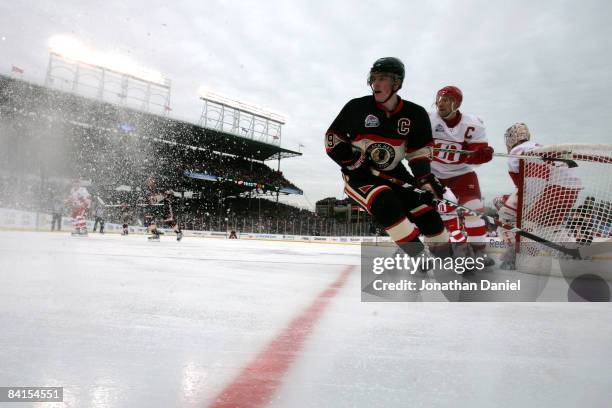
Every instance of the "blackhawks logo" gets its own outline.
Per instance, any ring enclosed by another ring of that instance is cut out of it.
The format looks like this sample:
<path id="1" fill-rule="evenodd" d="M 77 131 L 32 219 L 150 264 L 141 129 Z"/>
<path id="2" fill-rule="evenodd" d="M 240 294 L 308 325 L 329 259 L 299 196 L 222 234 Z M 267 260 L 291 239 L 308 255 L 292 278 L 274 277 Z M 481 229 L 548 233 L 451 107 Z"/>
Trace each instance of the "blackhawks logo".
<path id="1" fill-rule="evenodd" d="M 394 161 L 395 157 L 395 151 L 391 145 L 384 143 L 374 143 L 367 147 L 367 152 L 370 158 L 375 165 L 378 170 L 382 170 L 386 168 Z"/>

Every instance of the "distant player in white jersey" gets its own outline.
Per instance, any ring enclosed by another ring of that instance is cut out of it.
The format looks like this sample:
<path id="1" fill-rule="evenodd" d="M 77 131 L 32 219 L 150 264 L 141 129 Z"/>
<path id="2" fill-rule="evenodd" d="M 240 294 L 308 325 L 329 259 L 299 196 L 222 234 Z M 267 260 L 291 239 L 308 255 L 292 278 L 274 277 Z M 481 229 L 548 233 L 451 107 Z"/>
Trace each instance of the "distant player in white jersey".
<path id="1" fill-rule="evenodd" d="M 513 225 L 517 223 L 518 190 L 524 182 L 530 184 L 523 201 L 530 204 L 524 210 L 522 217 L 526 222 L 530 220 L 536 221 L 539 228 L 546 228 L 552 231 L 550 235 L 561 241 L 567 240 L 569 236 L 564 227 L 564 223 L 572 208 L 575 204 L 581 187 L 580 179 L 575 175 L 575 171 L 562 162 L 545 162 L 537 160 L 525 160 L 525 174 L 529 176 L 529 180 L 520 180 L 520 158 L 508 158 L 508 170 L 516 188 L 515 193 L 494 198 L 494 204 L 502 222 Z M 506 130 L 504 137 L 508 153 L 512 155 L 525 155 L 535 149 L 543 146 L 535 142 L 530 141 L 531 137 L 529 129 L 525 123 L 516 123 Z M 515 234 L 505 230 L 502 235 L 509 248 L 502 256 L 500 269 L 515 269 Z"/>
<path id="2" fill-rule="evenodd" d="M 477 176 L 472 166 L 489 162 L 493 156 L 493 148 L 489 146 L 483 121 L 477 116 L 466 114 L 459 111 L 463 97 L 461 90 L 454 86 L 446 86 L 438 91 L 436 97 L 436 112 L 430 112 L 430 120 L 432 125 L 434 148 L 441 149 L 434 152 L 431 168 L 433 173 L 445 187 L 450 188 L 457 198 L 459 203 L 464 206 L 476 211 L 483 211 L 483 204 Z M 468 241 L 474 250 L 476 256 L 483 256 L 486 244 L 486 237 L 487 229 L 484 220 L 477 216 L 465 216 L 465 230 L 468 236 Z M 457 216 L 445 220 L 447 228 L 452 235 L 456 235 L 459 228 Z M 473 154 L 461 154 L 452 150 L 471 150 Z M 488 267 L 494 263 L 491 258 L 486 258 Z"/>
<path id="3" fill-rule="evenodd" d="M 87 230 L 85 216 L 91 204 L 91 196 L 85 187 L 81 185 L 80 179 L 75 179 L 73 183 L 68 201 L 71 208 L 71 214 L 73 226 L 73 230 L 72 235 L 80 235 L 82 236 L 87 235 Z"/>

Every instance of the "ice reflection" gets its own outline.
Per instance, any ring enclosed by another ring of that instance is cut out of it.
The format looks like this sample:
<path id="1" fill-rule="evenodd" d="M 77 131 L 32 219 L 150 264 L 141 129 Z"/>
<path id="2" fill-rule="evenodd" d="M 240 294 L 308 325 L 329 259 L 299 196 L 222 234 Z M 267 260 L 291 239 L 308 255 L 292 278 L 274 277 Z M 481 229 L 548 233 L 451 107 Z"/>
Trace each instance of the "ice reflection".
<path id="1" fill-rule="evenodd" d="M 202 397 L 202 392 L 206 389 L 205 384 L 209 374 L 204 367 L 201 366 L 192 361 L 190 361 L 184 364 L 181 386 L 182 394 L 179 398 L 180 402 L 179 405 L 183 406 L 201 401 Z"/>

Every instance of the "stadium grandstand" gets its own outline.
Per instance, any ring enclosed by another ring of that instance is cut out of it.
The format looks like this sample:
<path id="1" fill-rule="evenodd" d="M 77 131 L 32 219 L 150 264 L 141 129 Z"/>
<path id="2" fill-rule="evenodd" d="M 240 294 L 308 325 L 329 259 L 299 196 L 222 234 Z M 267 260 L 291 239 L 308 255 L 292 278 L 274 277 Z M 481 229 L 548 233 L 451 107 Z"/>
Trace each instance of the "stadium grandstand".
<path id="1" fill-rule="evenodd" d="M 280 170 L 281 159 L 300 156 L 301 153 L 282 148 L 274 139 L 237 134 L 203 117 L 197 124 L 103 100 L 29 82 L 10 76 L 0 75 L 0 124 L 2 148 L 0 154 L 0 207 L 48 213 L 52 203 L 67 195 L 71 181 L 77 177 L 85 181 L 96 202 L 107 206 L 107 222 L 119 222 L 121 206 L 127 204 L 132 208 L 132 219 L 136 225 L 142 223 L 141 192 L 148 178 L 154 178 L 161 187 L 173 191 L 174 206 L 185 229 L 225 231 L 232 229 L 242 232 L 312 235 L 341 235 L 361 233 L 368 236 L 371 229 L 364 218 L 344 215 L 320 214 L 278 202 L 279 195 L 303 194 L 302 190 L 286 178 Z M 205 101 L 205 110 L 213 112 L 216 100 Z M 270 161 L 276 161 L 277 169 L 266 165 Z"/>

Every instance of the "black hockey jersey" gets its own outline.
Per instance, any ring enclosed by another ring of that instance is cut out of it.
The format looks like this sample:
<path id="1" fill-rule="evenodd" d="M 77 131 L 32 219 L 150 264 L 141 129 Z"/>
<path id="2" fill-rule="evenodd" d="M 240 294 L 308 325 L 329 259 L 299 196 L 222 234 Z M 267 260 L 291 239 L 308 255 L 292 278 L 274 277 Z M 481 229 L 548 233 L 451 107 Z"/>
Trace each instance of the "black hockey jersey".
<path id="1" fill-rule="evenodd" d="M 353 99 L 346 104 L 328 129 L 325 140 L 327 154 L 344 169 L 360 159 L 358 152 L 366 152 L 369 158 L 370 165 L 380 171 L 389 172 L 402 165 L 401 161 L 406 157 L 415 178 L 430 173 L 430 164 L 429 149 L 433 143 L 430 121 L 427 111 L 421 106 L 411 102 L 400 99 L 394 111 L 389 113 L 379 104 L 375 100 L 373 95 Z"/>

